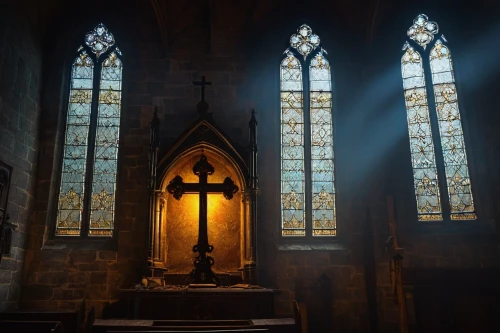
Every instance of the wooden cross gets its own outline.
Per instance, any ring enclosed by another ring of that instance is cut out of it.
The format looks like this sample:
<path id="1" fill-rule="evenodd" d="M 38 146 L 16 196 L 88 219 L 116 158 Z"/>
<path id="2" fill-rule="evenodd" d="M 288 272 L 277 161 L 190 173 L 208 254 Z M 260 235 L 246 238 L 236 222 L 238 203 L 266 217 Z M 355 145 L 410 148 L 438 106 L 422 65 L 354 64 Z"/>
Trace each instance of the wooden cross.
<path id="1" fill-rule="evenodd" d="M 202 76 L 202 80 L 200 81 L 193 81 L 193 85 L 197 86 L 201 86 L 201 101 L 203 102 L 205 101 L 204 96 L 205 98 L 205 86 L 210 85 L 213 83 L 211 82 L 205 81 L 205 76 Z"/>
<path id="2" fill-rule="evenodd" d="M 212 252 L 214 248 L 208 241 L 207 218 L 207 193 L 222 193 L 227 200 L 232 199 L 234 194 L 238 191 L 238 187 L 230 177 L 226 177 L 223 183 L 208 183 L 208 175 L 212 175 L 215 171 L 213 166 L 208 162 L 206 157 L 203 153 L 200 159 L 194 166 L 193 171 L 199 178 L 199 183 L 184 183 L 181 177 L 177 174 L 167 187 L 167 191 L 174 196 L 175 199 L 180 200 L 183 194 L 199 194 L 199 222 L 198 243 L 192 247 L 193 252 L 198 252 L 199 254 L 194 261 L 195 268 L 191 273 L 188 279 L 187 283 L 205 284 L 214 283 L 219 286 L 219 280 L 210 268 L 214 263 L 214 258 L 206 254 Z"/>

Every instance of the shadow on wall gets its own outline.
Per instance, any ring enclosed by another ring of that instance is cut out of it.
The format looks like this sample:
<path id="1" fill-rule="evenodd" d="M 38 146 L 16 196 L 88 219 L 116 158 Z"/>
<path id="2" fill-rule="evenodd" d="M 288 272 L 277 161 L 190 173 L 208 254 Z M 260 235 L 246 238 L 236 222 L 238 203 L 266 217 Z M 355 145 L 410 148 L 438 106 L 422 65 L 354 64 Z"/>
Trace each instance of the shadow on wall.
<path id="1" fill-rule="evenodd" d="M 332 316 L 333 304 L 331 283 L 333 283 L 328 276 L 323 273 L 317 280 L 310 282 L 303 279 L 296 281 L 295 288 L 295 295 L 297 302 L 305 304 L 307 311 L 307 324 L 309 332 L 331 332 L 333 327 Z"/>

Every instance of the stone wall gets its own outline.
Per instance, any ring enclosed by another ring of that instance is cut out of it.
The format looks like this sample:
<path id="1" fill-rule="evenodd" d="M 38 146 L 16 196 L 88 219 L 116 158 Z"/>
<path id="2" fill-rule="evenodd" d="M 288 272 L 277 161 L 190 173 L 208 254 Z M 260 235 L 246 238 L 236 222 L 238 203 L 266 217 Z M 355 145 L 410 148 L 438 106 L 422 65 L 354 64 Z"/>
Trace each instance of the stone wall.
<path id="1" fill-rule="evenodd" d="M 31 218 L 34 200 L 34 188 L 36 176 L 38 145 L 38 124 L 40 113 L 41 70 L 42 62 L 41 48 L 37 36 L 32 29 L 32 23 L 26 11 L 11 6 L 0 9 L 0 160 L 12 166 L 13 170 L 7 212 L 10 217 L 9 221 L 18 227 L 13 233 L 11 254 L 3 258 L 0 267 L 0 311 L 16 307 L 20 292 L 21 277 L 24 260 L 28 230 L 28 222 Z"/>
<path id="2" fill-rule="evenodd" d="M 88 299 L 99 314 L 109 301 L 117 298 L 117 290 L 122 283 L 116 251 L 74 250 L 46 250 L 44 251 L 36 251 L 31 259 L 27 276 L 26 284 L 23 288 L 23 297 L 21 305 L 25 308 L 54 310 L 61 309 L 78 309 L 83 299 Z"/>
<path id="3" fill-rule="evenodd" d="M 277 315 L 290 316 L 290 302 L 295 299 L 306 306 L 309 323 L 309 328 L 327 332 L 334 328 L 338 330 L 349 331 L 364 331 L 368 326 L 368 318 L 364 271 L 362 265 L 353 265 L 351 260 L 353 253 L 347 249 L 337 251 L 317 251 L 313 253 L 306 251 L 291 251 L 280 253 L 277 257 L 277 265 L 276 282 L 281 290 L 276 302 Z"/>

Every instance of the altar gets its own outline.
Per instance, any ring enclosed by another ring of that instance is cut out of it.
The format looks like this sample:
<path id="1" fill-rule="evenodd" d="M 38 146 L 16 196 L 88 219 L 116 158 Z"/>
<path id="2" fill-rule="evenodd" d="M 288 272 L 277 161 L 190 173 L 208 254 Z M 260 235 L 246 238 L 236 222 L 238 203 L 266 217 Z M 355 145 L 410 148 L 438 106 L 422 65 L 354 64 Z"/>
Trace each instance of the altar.
<path id="1" fill-rule="evenodd" d="M 265 319 L 274 317 L 274 290 L 267 289 L 205 288 L 191 288 L 186 287 L 178 289 L 134 290 L 121 290 L 121 297 L 126 305 L 127 319 L 178 320 L 226 320 L 249 319 Z"/>

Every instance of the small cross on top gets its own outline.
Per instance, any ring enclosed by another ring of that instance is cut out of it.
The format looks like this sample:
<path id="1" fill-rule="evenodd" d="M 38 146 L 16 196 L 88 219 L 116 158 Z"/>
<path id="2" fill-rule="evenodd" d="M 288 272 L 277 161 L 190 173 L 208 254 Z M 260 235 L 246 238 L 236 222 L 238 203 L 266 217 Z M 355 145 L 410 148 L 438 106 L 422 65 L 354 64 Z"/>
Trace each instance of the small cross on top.
<path id="1" fill-rule="evenodd" d="M 205 102 L 205 87 L 206 85 L 210 85 L 213 83 L 211 82 L 205 81 L 205 76 L 202 76 L 202 80 L 200 81 L 193 81 L 193 85 L 197 86 L 201 86 L 201 102 Z"/>

